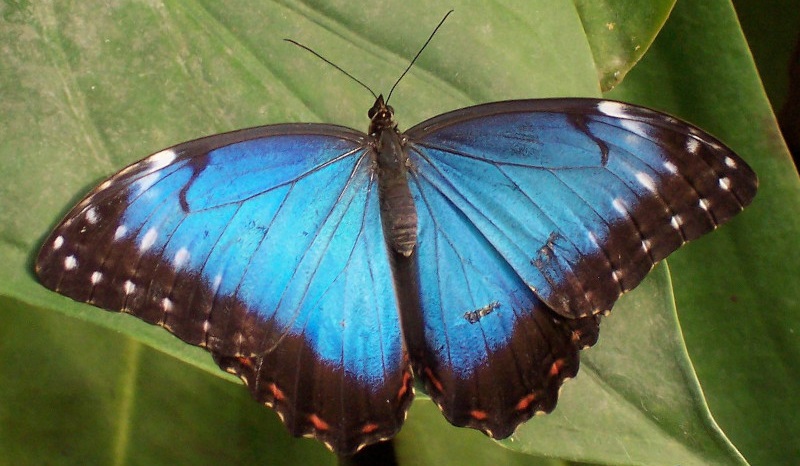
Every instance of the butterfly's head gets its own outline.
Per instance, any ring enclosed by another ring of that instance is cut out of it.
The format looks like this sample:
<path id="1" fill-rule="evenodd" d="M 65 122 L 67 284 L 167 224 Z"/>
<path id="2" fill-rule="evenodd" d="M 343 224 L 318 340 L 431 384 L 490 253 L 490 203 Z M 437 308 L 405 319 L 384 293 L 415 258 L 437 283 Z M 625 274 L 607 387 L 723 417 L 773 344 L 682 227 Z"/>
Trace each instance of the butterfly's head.
<path id="1" fill-rule="evenodd" d="M 379 95 L 373 105 L 368 112 L 368 116 L 371 121 L 370 123 L 369 134 L 374 135 L 381 131 L 381 130 L 395 128 L 396 124 L 393 119 L 394 110 L 391 106 L 387 105 L 382 95 Z"/>

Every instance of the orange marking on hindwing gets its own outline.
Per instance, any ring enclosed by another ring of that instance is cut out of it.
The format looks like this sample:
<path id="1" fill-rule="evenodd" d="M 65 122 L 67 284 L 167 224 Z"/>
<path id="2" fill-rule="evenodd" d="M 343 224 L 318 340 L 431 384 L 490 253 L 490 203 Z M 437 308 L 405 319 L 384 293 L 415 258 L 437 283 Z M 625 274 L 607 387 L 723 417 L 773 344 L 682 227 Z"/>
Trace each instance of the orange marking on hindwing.
<path id="1" fill-rule="evenodd" d="M 552 363 L 549 373 L 550 378 L 551 377 L 555 377 L 559 375 L 565 363 L 564 359 L 558 359 Z"/>
<path id="2" fill-rule="evenodd" d="M 273 396 L 276 401 L 282 401 L 285 399 L 285 395 L 283 393 L 274 383 L 271 383 L 267 385 L 268 390 L 272 393 Z"/>
<path id="3" fill-rule="evenodd" d="M 441 393 L 443 392 L 443 387 L 440 381 L 435 377 L 433 373 L 430 369 L 426 367 L 424 370 L 426 375 L 431 383 L 438 392 Z"/>
<path id="4" fill-rule="evenodd" d="M 369 434 L 377 430 L 379 426 L 378 425 L 378 424 L 373 423 L 369 423 L 364 425 L 361 429 L 361 433 L 365 434 Z"/>
<path id="5" fill-rule="evenodd" d="M 477 420 L 482 421 L 488 418 L 488 416 L 487 412 L 480 410 L 471 410 L 469 414 L 470 414 L 470 416 Z"/>
<path id="6" fill-rule="evenodd" d="M 403 398 L 408 391 L 410 385 L 409 381 L 413 377 L 409 371 L 404 372 L 400 390 L 398 391 L 397 398 L 399 400 Z"/>
<path id="7" fill-rule="evenodd" d="M 521 411 L 526 411 L 536 399 L 536 396 L 533 392 L 520 400 L 515 407 L 516 410 Z"/>
<path id="8" fill-rule="evenodd" d="M 249 369 L 253 369 L 254 368 L 254 364 L 252 358 L 251 358 L 240 356 L 241 357 L 237 357 L 237 359 L 241 365 Z"/>
<path id="9" fill-rule="evenodd" d="M 308 418 L 314 426 L 315 429 L 319 431 L 325 431 L 329 430 L 329 424 L 327 423 L 315 414 L 311 414 Z"/>

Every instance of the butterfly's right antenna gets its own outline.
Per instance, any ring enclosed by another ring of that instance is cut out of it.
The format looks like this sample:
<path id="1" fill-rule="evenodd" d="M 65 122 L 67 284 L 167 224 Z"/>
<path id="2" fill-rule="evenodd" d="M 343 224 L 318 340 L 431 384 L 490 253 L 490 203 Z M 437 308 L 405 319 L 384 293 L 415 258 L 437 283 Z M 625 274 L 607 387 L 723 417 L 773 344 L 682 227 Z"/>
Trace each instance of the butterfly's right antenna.
<path id="1" fill-rule="evenodd" d="M 449 10 L 444 16 L 439 23 L 432 32 L 429 37 L 411 61 L 408 66 L 394 84 L 387 95 L 386 102 L 388 104 L 392 94 L 398 84 L 411 68 L 415 62 L 427 46 L 431 41 L 439 29 L 443 24 L 448 17 L 455 10 Z"/>
<path id="2" fill-rule="evenodd" d="M 338 70 L 369 91 L 376 100 L 377 96 L 374 91 L 361 81 L 334 63 L 319 54 L 310 48 L 291 39 L 284 39 L 284 40 L 297 46 L 311 53 L 326 63 L 332 66 Z"/>

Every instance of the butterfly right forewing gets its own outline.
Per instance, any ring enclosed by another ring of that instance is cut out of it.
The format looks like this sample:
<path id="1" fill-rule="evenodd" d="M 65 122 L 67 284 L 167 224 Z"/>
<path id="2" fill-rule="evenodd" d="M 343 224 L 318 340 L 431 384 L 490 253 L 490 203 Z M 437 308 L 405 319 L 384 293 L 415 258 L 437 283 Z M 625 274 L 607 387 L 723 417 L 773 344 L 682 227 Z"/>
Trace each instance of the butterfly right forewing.
<path id="1" fill-rule="evenodd" d="M 591 99 L 543 99 L 491 103 L 444 114 L 420 124 L 406 132 L 409 142 L 408 152 L 417 173 L 448 198 L 493 245 L 541 300 L 562 316 L 579 317 L 609 311 L 620 295 L 638 285 L 654 264 L 685 243 L 729 220 L 754 199 L 758 179 L 746 163 L 728 148 L 702 130 L 661 113 L 623 103 Z"/>

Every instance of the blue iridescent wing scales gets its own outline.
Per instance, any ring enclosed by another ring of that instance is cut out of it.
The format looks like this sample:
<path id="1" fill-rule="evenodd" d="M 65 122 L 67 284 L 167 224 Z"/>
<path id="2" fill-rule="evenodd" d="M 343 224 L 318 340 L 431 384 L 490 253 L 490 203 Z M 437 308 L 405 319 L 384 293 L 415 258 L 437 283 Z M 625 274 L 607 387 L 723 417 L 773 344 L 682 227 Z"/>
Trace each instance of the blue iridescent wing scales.
<path id="1" fill-rule="evenodd" d="M 406 339 L 416 375 L 424 381 L 428 392 L 452 424 L 478 429 L 495 438 L 506 438 L 522 423 L 538 412 L 550 412 L 556 405 L 558 389 L 565 379 L 575 376 L 579 363 L 579 350 L 595 343 L 599 329 L 599 318 L 595 316 L 578 319 L 567 319 L 554 313 L 544 305 L 472 222 L 440 191 L 423 177 L 411 175 L 411 187 L 416 202 L 419 223 L 417 248 L 410 267 L 417 278 L 418 302 L 403 308 Z M 416 319 L 407 315 L 413 308 Z"/>
<path id="2" fill-rule="evenodd" d="M 454 424 L 476 428 L 495 438 L 504 438 L 536 412 L 553 410 L 561 383 L 578 372 L 578 350 L 596 343 L 600 313 L 609 310 L 621 294 L 637 286 L 654 264 L 685 243 L 729 220 L 753 199 L 757 184 L 755 175 L 741 159 L 711 136 L 692 126 L 657 112 L 616 102 L 581 99 L 556 99 L 491 103 L 448 113 L 422 123 L 406 132 L 409 175 L 419 218 L 416 262 L 410 266 L 418 275 L 419 300 L 413 304 L 420 317 L 406 320 L 414 327 L 405 331 L 414 369 L 447 418 Z"/>
<path id="3" fill-rule="evenodd" d="M 380 220 L 377 186 L 372 165 L 372 150 L 362 133 L 326 125 L 276 125 L 209 137 L 170 148 L 125 169 L 96 188 L 61 223 L 46 242 L 37 261 L 37 272 L 43 284 L 65 295 L 108 309 L 124 311 L 162 326 L 189 343 L 207 347 L 221 367 L 241 376 L 257 399 L 274 407 L 294 435 L 313 435 L 340 452 L 352 452 L 365 444 L 393 436 L 400 428 L 412 396 L 411 375 L 401 336 L 394 286 Z"/>
<path id="4" fill-rule="evenodd" d="M 655 264 L 684 243 L 712 230 L 742 210 L 754 197 L 758 181 L 744 161 L 717 140 L 697 128 L 657 112 L 617 102 L 588 99 L 553 99 L 491 103 L 441 115 L 407 130 L 408 151 L 414 171 L 442 193 L 476 226 L 542 301 L 562 316 L 580 317 L 608 311 L 621 294 L 635 287 Z"/>

